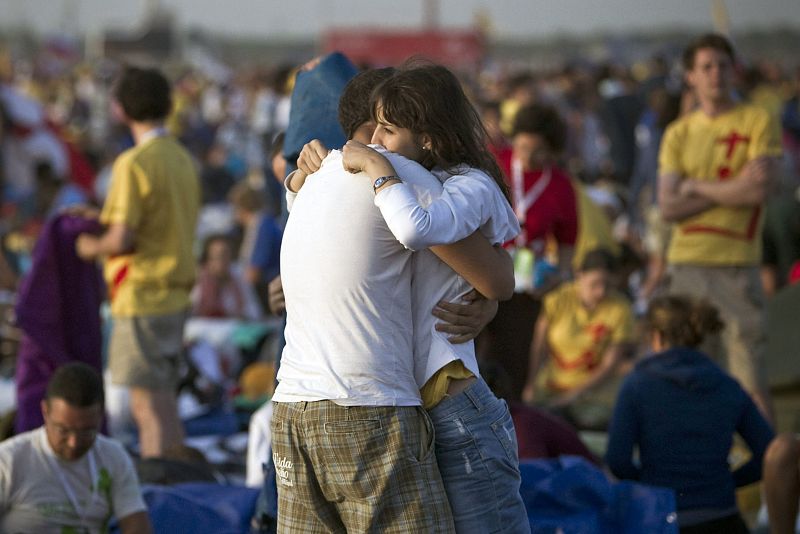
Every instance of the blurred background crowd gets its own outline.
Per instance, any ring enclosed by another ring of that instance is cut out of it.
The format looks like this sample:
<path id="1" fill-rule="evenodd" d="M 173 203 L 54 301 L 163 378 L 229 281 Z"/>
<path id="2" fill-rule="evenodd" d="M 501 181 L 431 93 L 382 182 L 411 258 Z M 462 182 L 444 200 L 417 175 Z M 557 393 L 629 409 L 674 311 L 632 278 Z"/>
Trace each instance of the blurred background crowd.
<path id="1" fill-rule="evenodd" d="M 329 31 L 315 43 L 212 39 L 207 31 L 177 32 L 178 12 L 149 1 L 137 34 L 107 31 L 80 38 L 73 33 L 46 34 L 7 25 L 0 34 L 0 230 L 4 261 L 0 263 L 0 303 L 4 310 L 0 332 L 0 372 L 11 392 L 3 392 L 4 411 L 13 407 L 13 378 L 19 332 L 12 317 L 18 284 L 30 269 L 34 246 L 47 219 L 72 205 L 104 203 L 112 161 L 134 141 L 115 115 L 110 96 L 113 81 L 125 62 L 144 62 L 162 67 L 173 83 L 173 109 L 166 126 L 192 154 L 202 183 L 202 207 L 196 241 L 198 277 L 185 339 L 190 351 L 181 410 L 186 419 L 215 410 L 235 416 L 223 420 L 232 434 L 247 427 L 249 415 L 269 397 L 281 344 L 281 303 L 270 302 L 268 285 L 278 273 L 281 231 L 285 218 L 283 182 L 285 167 L 282 135 L 289 123 L 293 84 L 298 70 L 315 55 L 339 49 L 361 67 L 387 66 L 417 53 L 453 67 L 481 115 L 499 161 L 509 172 L 511 152 L 521 153 L 520 136 L 533 133 L 543 142 L 526 148 L 527 170 L 556 164 L 572 180 L 577 206 L 537 248 L 536 255 L 546 258 L 525 290 L 537 300 L 554 288 L 551 279 L 559 270 L 558 244 L 568 231 L 601 234 L 592 245 L 603 245 L 615 255 L 612 282 L 633 320 L 630 330 L 614 338 L 621 344 L 605 383 L 571 399 L 560 398 L 549 407 L 578 429 L 595 458 L 604 454 L 605 436 L 620 380 L 648 348 L 637 326 L 651 299 L 663 293 L 667 279 L 666 252 L 671 227 L 660 218 L 656 200 L 659 143 L 667 124 L 694 108 L 694 97 L 684 84 L 679 55 L 691 32 L 658 31 L 602 36 L 575 35 L 523 41 L 492 39 L 492 19 L 483 11 L 468 30 L 443 30 L 436 25 L 444 15 L 436 2 L 425 3 L 422 30 Z M 723 2 L 691 4 L 719 30 L 730 33 L 739 54 L 734 87 L 739 98 L 766 109 L 780 126 L 783 149 L 779 182 L 766 204 L 761 274 L 767 300 L 767 359 L 777 430 L 800 432 L 800 365 L 796 322 L 800 293 L 790 285 L 800 279 L 800 66 L 796 55 L 800 26 L 772 31 L 734 32 Z M 543 403 L 542 386 L 534 386 L 537 350 L 534 316 L 504 315 L 502 311 L 477 342 L 486 373 L 510 403 Z M 235 463 L 242 443 L 217 441 L 200 447 L 215 460 Z M 220 419 L 207 419 L 195 433 L 215 433 Z M 588 248 L 575 254 L 574 265 L 579 267 Z M 124 436 L 125 420 L 111 423 Z M 243 473 L 243 459 L 228 471 Z M 63 13 L 78 4 L 64 1 Z M 582 236 L 564 237 L 574 245 Z M 613 353 L 605 346 L 599 358 Z"/>

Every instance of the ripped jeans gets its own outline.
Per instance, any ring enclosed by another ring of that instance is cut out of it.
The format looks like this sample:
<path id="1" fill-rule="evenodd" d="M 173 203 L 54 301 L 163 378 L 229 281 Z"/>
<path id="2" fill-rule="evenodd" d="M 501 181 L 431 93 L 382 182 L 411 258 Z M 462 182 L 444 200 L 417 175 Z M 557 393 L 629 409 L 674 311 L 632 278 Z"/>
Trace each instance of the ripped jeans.
<path id="1" fill-rule="evenodd" d="M 457 533 L 530 533 L 530 527 L 525 506 L 519 492 L 521 481 L 519 467 L 517 443 L 513 422 L 506 402 L 496 397 L 481 378 L 455 396 L 447 397 L 429 411 L 435 430 L 436 454 L 439 467 L 451 507 Z"/>

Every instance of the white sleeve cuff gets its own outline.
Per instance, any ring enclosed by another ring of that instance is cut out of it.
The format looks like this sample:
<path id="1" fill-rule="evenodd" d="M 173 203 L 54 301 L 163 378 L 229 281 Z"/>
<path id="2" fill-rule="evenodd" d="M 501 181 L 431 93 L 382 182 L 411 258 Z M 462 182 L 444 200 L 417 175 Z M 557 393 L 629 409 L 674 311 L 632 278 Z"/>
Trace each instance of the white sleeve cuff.
<path id="1" fill-rule="evenodd" d="M 298 193 L 293 191 L 289 187 L 290 181 L 294 174 L 298 170 L 295 170 L 286 177 L 283 182 L 286 193 L 286 201 L 287 211 L 291 211 L 293 203 Z"/>

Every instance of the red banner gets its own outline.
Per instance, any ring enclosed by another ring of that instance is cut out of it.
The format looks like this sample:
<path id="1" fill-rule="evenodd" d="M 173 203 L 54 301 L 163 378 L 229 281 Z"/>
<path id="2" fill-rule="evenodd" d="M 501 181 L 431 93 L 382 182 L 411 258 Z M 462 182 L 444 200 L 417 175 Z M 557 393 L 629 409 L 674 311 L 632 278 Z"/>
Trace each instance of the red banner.
<path id="1" fill-rule="evenodd" d="M 476 30 L 448 31 L 387 31 L 379 30 L 371 31 L 338 29 L 327 32 L 323 39 L 324 52 L 340 51 L 356 63 L 366 63 L 372 66 L 395 66 L 412 56 L 420 56 L 442 64 L 454 67 L 471 67 L 477 65 L 482 59 L 485 49 L 485 41 L 482 34 Z"/>

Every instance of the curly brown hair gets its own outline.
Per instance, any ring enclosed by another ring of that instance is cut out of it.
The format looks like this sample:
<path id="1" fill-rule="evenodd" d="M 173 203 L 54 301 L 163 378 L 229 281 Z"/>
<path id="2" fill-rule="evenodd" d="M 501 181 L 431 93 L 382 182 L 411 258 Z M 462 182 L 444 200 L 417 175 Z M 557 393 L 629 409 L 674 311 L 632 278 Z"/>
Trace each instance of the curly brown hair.
<path id="1" fill-rule="evenodd" d="M 705 300 L 695 300 L 687 296 L 671 295 L 656 298 L 650 303 L 645 318 L 647 332 L 658 332 L 661 336 L 663 342 L 668 346 L 680 346 L 694 348 L 699 346 L 707 335 L 719 332 L 724 326 L 717 309 Z"/>

